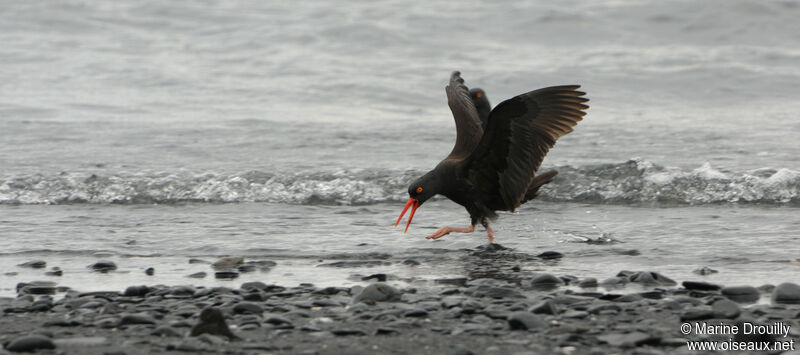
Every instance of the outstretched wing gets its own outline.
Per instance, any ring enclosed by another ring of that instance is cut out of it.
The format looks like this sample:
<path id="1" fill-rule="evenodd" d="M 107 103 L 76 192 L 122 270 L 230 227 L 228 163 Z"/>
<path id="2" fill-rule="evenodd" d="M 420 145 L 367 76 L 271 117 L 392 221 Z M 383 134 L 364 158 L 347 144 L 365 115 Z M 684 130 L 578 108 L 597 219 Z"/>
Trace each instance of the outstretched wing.
<path id="1" fill-rule="evenodd" d="M 466 177 L 478 192 L 483 203 L 492 209 L 512 211 L 519 206 L 526 193 L 535 173 L 547 153 L 553 146 L 558 138 L 572 131 L 572 127 L 582 119 L 588 106 L 582 103 L 590 101 L 584 97 L 585 93 L 578 91 L 579 85 L 549 87 L 536 90 L 514 97 L 499 104 L 491 111 L 485 133 L 475 150 L 462 164 L 461 174 Z"/>
<path id="2" fill-rule="evenodd" d="M 448 100 L 448 104 L 453 114 L 456 126 L 457 134 L 455 145 L 453 149 L 446 159 L 463 159 L 467 157 L 472 153 L 479 143 L 483 134 L 481 122 L 474 103 L 470 96 L 469 89 L 464 85 L 464 81 L 460 76 L 460 72 L 454 71 L 451 76 L 449 85 L 445 88 Z"/>

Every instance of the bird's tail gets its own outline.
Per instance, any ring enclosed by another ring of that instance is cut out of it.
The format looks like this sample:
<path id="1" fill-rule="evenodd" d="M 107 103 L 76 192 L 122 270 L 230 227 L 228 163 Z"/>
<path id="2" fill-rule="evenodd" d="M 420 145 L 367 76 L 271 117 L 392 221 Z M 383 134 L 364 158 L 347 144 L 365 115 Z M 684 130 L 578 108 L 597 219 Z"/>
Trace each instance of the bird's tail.
<path id="1" fill-rule="evenodd" d="M 545 184 L 550 183 L 553 179 L 558 173 L 556 170 L 551 170 L 544 173 L 537 175 L 533 178 L 523 199 L 521 203 L 524 203 L 535 198 L 538 194 L 538 190 Z"/>

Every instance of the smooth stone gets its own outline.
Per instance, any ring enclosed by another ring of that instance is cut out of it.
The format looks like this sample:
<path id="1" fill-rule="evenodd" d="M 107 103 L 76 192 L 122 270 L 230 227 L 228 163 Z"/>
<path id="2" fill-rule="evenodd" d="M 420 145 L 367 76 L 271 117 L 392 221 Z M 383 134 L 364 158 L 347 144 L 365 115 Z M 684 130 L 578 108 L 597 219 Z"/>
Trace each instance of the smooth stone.
<path id="1" fill-rule="evenodd" d="M 90 265 L 87 267 L 94 271 L 104 273 L 111 271 L 117 270 L 117 266 L 114 262 L 106 260 L 102 260 Z"/>
<path id="2" fill-rule="evenodd" d="M 547 323 L 540 317 L 532 313 L 523 311 L 518 311 L 510 314 L 507 319 L 510 330 L 532 330 L 539 329 L 547 327 Z"/>
<path id="3" fill-rule="evenodd" d="M 533 305 L 527 310 L 532 313 L 539 314 L 545 314 L 554 315 L 558 314 L 558 309 L 554 303 L 550 300 L 546 300 Z"/>
<path id="4" fill-rule="evenodd" d="M 545 273 L 534 276 L 531 282 L 531 286 L 536 289 L 543 290 L 547 290 L 556 288 L 564 284 L 563 280 L 551 274 Z"/>
<path id="5" fill-rule="evenodd" d="M 42 324 L 43 327 L 55 326 L 53 327 L 71 327 L 82 326 L 85 324 L 84 323 L 76 320 L 56 319 L 54 320 L 47 321 Z"/>
<path id="6" fill-rule="evenodd" d="M 725 287 L 721 289 L 722 295 L 733 301 L 740 303 L 750 303 L 758 301 L 760 298 L 760 294 L 758 290 L 754 287 L 750 286 L 732 286 L 730 287 Z"/>
<path id="7" fill-rule="evenodd" d="M 244 257 L 225 257 L 218 260 L 211 265 L 214 269 L 219 271 L 230 270 L 236 268 L 244 263 Z"/>
<path id="8" fill-rule="evenodd" d="M 591 288 L 598 287 L 598 281 L 596 278 L 588 277 L 589 278 L 580 279 L 577 284 L 579 287 L 584 288 Z"/>
<path id="9" fill-rule="evenodd" d="M 414 310 L 410 310 L 404 313 L 403 316 L 406 317 L 419 318 L 428 316 L 428 312 L 424 310 L 420 309 L 416 309 Z"/>
<path id="10" fill-rule="evenodd" d="M 602 335 L 597 337 L 597 339 L 608 344 L 612 346 L 619 347 L 633 347 L 639 345 L 648 341 L 652 339 L 650 335 L 641 332 L 633 332 L 629 333 L 618 333 Z"/>
<path id="11" fill-rule="evenodd" d="M 614 278 L 609 278 L 604 280 L 600 282 L 600 286 L 607 288 L 621 288 L 623 287 L 629 282 L 627 278 L 621 277 L 612 277 Z"/>
<path id="12" fill-rule="evenodd" d="M 194 295 L 196 291 L 194 287 L 188 286 L 175 286 L 169 289 L 169 295 L 176 296 L 187 297 L 192 296 Z"/>
<path id="13" fill-rule="evenodd" d="M 282 329 L 290 329 L 294 328 L 294 327 L 293 323 L 289 320 L 283 317 L 273 315 L 268 317 L 267 318 L 264 322 L 271 325 L 275 328 Z"/>
<path id="14" fill-rule="evenodd" d="M 151 289 L 148 286 L 142 285 L 138 286 L 131 286 L 127 287 L 125 291 L 123 292 L 123 296 L 128 297 L 142 297 L 149 293 Z"/>
<path id="15" fill-rule="evenodd" d="M 726 299 L 722 299 L 715 301 L 712 305 L 712 311 L 715 318 L 721 318 L 734 319 L 740 315 L 741 311 L 740 307 L 734 302 L 730 300 Z"/>
<path id="16" fill-rule="evenodd" d="M 190 335 L 194 337 L 203 334 L 221 335 L 229 338 L 230 339 L 239 339 L 230 330 L 226 322 L 223 313 L 217 308 L 209 307 L 204 309 L 203 309 L 197 322 L 191 329 Z"/>
<path id="17" fill-rule="evenodd" d="M 564 258 L 562 257 L 564 256 L 562 253 L 554 251 L 545 251 L 545 252 L 538 254 L 537 257 L 547 260 Z"/>
<path id="18" fill-rule="evenodd" d="M 219 271 L 215 272 L 215 278 L 218 279 L 234 279 L 239 277 L 239 273 L 234 271 Z"/>
<path id="19" fill-rule="evenodd" d="M 638 283 L 646 285 L 661 285 L 670 286 L 678 284 L 673 280 L 661 274 L 656 272 L 651 272 L 643 271 L 641 272 L 637 272 L 627 277 L 633 283 Z"/>
<path id="20" fill-rule="evenodd" d="M 60 268 L 56 267 L 52 267 L 50 271 L 46 271 L 44 274 L 47 276 L 63 276 L 63 272 Z"/>
<path id="21" fill-rule="evenodd" d="M 395 288 L 383 283 L 374 283 L 364 288 L 359 294 L 354 297 L 353 302 L 354 303 L 372 301 L 370 302 L 399 301 L 401 298 L 401 293 Z"/>
<path id="22" fill-rule="evenodd" d="M 237 267 L 236 270 L 241 273 L 246 273 L 253 272 L 256 270 L 256 266 L 251 264 L 245 264 Z"/>
<path id="23" fill-rule="evenodd" d="M 442 297 L 441 304 L 443 308 L 449 309 L 455 307 L 461 306 L 462 304 L 466 299 L 466 297 L 460 296 L 447 296 L 443 298 Z"/>
<path id="24" fill-rule="evenodd" d="M 142 313 L 138 313 L 136 314 L 122 314 L 119 323 L 120 326 L 126 325 L 145 324 L 156 324 L 156 320 L 152 317 L 146 314 Z"/>
<path id="25" fill-rule="evenodd" d="M 25 268 L 31 268 L 36 269 L 45 268 L 47 264 L 46 263 L 45 261 L 41 260 L 34 260 L 17 265 L 17 266 Z"/>
<path id="26" fill-rule="evenodd" d="M 777 286 L 773 291 L 772 296 L 772 303 L 777 304 L 800 304 L 800 285 L 793 283 L 782 283 Z"/>
<path id="27" fill-rule="evenodd" d="M 615 302 L 620 302 L 627 303 L 640 301 L 644 299 L 643 295 L 637 294 L 626 294 L 614 299 Z"/>
<path id="28" fill-rule="evenodd" d="M 248 302 L 240 302 L 234 306 L 233 310 L 234 314 L 254 314 L 259 315 L 263 313 L 263 308 L 259 305 L 254 303 Z"/>
<path id="29" fill-rule="evenodd" d="M 187 277 L 192 278 L 204 278 L 208 275 L 207 274 L 206 272 L 198 272 L 188 275 L 187 276 Z"/>
<path id="30" fill-rule="evenodd" d="M 6 346 L 6 350 L 14 352 L 30 352 L 42 349 L 55 349 L 55 344 L 50 338 L 40 335 L 26 335 L 14 339 Z"/>
<path id="31" fill-rule="evenodd" d="M 710 283 L 698 281 L 682 281 L 682 286 L 687 289 L 694 290 L 708 291 L 712 291 L 721 290 L 722 286 Z"/>
<path id="32" fill-rule="evenodd" d="M 52 295 L 56 293 L 56 287 L 52 286 L 27 286 L 22 288 L 21 293 L 27 294 L 40 295 Z"/>
<path id="33" fill-rule="evenodd" d="M 145 274 L 149 276 L 153 276 L 155 271 L 153 267 L 147 267 L 149 268 L 145 269 Z"/>
<path id="34" fill-rule="evenodd" d="M 367 335 L 365 332 L 359 329 L 349 328 L 344 328 L 340 329 L 337 329 L 331 330 L 331 333 L 337 336 L 350 336 L 355 335 L 360 336 Z"/>

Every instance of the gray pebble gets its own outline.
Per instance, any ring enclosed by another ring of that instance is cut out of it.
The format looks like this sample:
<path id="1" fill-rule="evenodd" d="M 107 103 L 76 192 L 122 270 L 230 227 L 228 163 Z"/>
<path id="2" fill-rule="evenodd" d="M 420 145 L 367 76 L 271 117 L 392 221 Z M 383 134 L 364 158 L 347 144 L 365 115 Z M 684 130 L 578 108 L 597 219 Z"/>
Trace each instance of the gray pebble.
<path id="1" fill-rule="evenodd" d="M 55 344 L 50 338 L 40 335 L 26 335 L 14 339 L 7 345 L 5 349 L 14 352 L 31 352 L 43 349 L 55 349 Z"/>
<path id="2" fill-rule="evenodd" d="M 518 312 L 514 312 L 509 315 L 507 321 L 511 330 L 532 330 L 546 328 L 547 324 L 542 318 L 534 314 L 529 312 L 520 311 Z"/>
<path id="3" fill-rule="evenodd" d="M 683 281 L 682 284 L 684 288 L 692 290 L 712 291 L 721 290 L 722 286 L 710 283 L 698 281 Z"/>
<path id="4" fill-rule="evenodd" d="M 44 260 L 34 260 L 17 265 L 17 266 L 25 268 L 31 268 L 36 269 L 45 268 L 47 264 Z"/>
<path id="5" fill-rule="evenodd" d="M 551 274 L 545 273 L 537 275 L 531 280 L 531 286 L 539 290 L 548 290 L 556 288 L 564 284 L 563 280 Z"/>
<path id="6" fill-rule="evenodd" d="M 533 305 L 529 308 L 529 312 L 539 314 L 547 314 L 554 315 L 558 314 L 558 309 L 554 303 L 550 300 L 546 300 Z"/>
<path id="7" fill-rule="evenodd" d="M 758 301 L 760 297 L 760 293 L 755 287 L 749 286 L 733 286 L 729 287 L 725 287 L 721 289 L 721 294 L 733 301 L 740 303 L 752 303 Z"/>
<path id="8" fill-rule="evenodd" d="M 722 318 L 733 319 L 737 318 L 741 314 L 741 310 L 738 305 L 734 302 L 730 300 L 726 299 L 721 299 L 716 301 L 712 305 L 712 310 L 715 318 Z"/>
<path id="9" fill-rule="evenodd" d="M 390 301 L 399 301 L 401 297 L 401 293 L 395 288 L 383 283 L 374 283 L 366 287 L 358 294 L 354 297 L 353 302 L 355 303 L 367 301 L 377 302 Z"/>
<path id="10" fill-rule="evenodd" d="M 157 324 L 154 318 L 144 313 L 137 313 L 135 314 L 122 314 L 119 323 L 120 326 L 126 325 L 143 324 Z"/>
<path id="11" fill-rule="evenodd" d="M 110 261 L 104 260 L 103 261 L 99 261 L 95 263 L 88 266 L 91 270 L 98 272 L 104 273 L 116 270 L 117 266 L 114 262 Z"/>
<path id="12" fill-rule="evenodd" d="M 776 287 L 772 294 L 772 303 L 777 304 L 800 304 L 800 285 L 793 283 L 782 283 Z"/>

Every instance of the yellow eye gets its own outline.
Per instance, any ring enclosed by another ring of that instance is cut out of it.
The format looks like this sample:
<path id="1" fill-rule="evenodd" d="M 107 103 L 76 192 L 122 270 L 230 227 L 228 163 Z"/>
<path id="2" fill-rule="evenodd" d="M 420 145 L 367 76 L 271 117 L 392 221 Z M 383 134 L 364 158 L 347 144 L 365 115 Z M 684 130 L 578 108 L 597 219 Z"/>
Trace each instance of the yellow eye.
<path id="1" fill-rule="evenodd" d="M 480 92 L 477 92 L 476 96 L 478 97 L 476 98 L 480 98 L 484 95 Z"/>
<path id="2" fill-rule="evenodd" d="M 423 189 L 422 187 L 418 187 L 416 190 L 417 193 L 422 193 Z"/>

